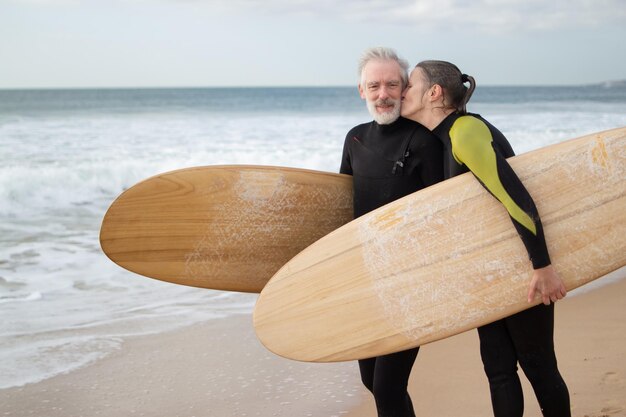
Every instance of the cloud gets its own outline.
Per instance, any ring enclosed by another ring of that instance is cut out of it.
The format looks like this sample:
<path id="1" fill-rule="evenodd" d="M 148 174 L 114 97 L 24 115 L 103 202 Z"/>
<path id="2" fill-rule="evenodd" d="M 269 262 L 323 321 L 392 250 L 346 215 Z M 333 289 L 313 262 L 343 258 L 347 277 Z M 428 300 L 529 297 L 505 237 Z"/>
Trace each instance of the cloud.
<path id="1" fill-rule="evenodd" d="M 208 1 L 204 0 L 205 4 L 274 15 L 278 14 L 318 16 L 374 24 L 379 23 L 409 25 L 419 25 L 426 28 L 449 26 L 453 28 L 462 28 L 471 27 L 488 32 L 525 31 L 549 31 L 554 29 L 588 27 L 614 23 L 626 24 L 626 0 L 426 0 L 232 0 L 226 1 L 218 0 Z"/>
<path id="2" fill-rule="evenodd" d="M 80 0 L 0 0 L 0 4 L 8 4 L 21 5 L 19 4 L 30 6 L 64 6 L 68 5 L 77 6 L 81 5 Z"/>
<path id="3" fill-rule="evenodd" d="M 126 6 L 149 7 L 157 5 L 171 5 L 199 7 L 212 14 L 223 12 L 251 14 L 256 16 L 293 17 L 304 16 L 367 24 L 375 30 L 378 25 L 398 25 L 440 30 L 450 29 L 479 31 L 497 33 L 517 31 L 526 32 L 547 32 L 560 29 L 597 27 L 603 25 L 626 26 L 626 0 L 417 0 L 110 0 L 120 7 Z M 84 7 L 98 2 L 94 0 L 0 0 L 0 4 L 4 3 L 37 6 L 69 6 Z"/>
<path id="4" fill-rule="evenodd" d="M 477 0 L 473 1 L 459 0 L 414 0 L 408 10 L 404 10 L 398 17 L 398 21 L 406 23 L 413 21 L 418 21 L 423 24 L 428 24 L 429 20 L 436 21 L 439 25 L 448 22 L 452 25 L 469 26 L 475 26 L 486 31 L 545 31 L 566 28 L 591 27 L 613 22 L 621 22 L 626 23 L 626 0 L 620 0 Z"/>

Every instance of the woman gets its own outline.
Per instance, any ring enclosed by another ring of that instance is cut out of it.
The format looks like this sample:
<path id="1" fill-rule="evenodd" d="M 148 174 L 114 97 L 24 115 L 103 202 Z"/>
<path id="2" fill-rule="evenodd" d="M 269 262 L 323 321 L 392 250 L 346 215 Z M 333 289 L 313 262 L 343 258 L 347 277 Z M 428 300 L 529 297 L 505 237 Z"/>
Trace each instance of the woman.
<path id="1" fill-rule="evenodd" d="M 479 328 L 481 356 L 490 387 L 493 410 L 496 417 L 511 417 L 522 416 L 524 403 L 521 384 L 517 372 L 517 362 L 522 367 L 532 386 L 545 417 L 567 417 L 571 415 L 568 389 L 558 370 L 553 341 L 554 303 L 566 295 L 565 286 L 551 265 L 540 219 L 533 200 L 505 159 L 515 154 L 504 135 L 479 115 L 466 113 L 466 106 L 475 88 L 474 78 L 464 74 L 453 64 L 442 61 L 425 61 L 418 64 L 411 74 L 409 84 L 403 93 L 402 116 L 420 123 L 432 131 L 444 144 L 444 176 L 448 178 L 471 171 L 486 189 L 505 206 L 527 250 L 534 269 L 528 290 L 528 301 L 532 303 L 538 291 L 543 303 L 507 318 Z"/>

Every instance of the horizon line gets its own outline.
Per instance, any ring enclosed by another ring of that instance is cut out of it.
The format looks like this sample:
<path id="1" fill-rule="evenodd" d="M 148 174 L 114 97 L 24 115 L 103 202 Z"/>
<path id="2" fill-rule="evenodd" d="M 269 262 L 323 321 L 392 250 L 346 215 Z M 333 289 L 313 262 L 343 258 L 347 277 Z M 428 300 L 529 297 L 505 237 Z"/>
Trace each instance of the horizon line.
<path id="1" fill-rule="evenodd" d="M 0 86 L 0 91 L 68 90 L 164 90 L 187 89 L 296 89 L 300 88 L 304 89 L 327 88 L 357 88 L 357 82 L 353 85 L 343 84 L 313 85 L 224 85 L 223 86 L 195 85 L 131 86 L 39 86 L 23 87 L 25 86 L 14 87 Z M 482 84 L 477 87 L 514 87 L 518 88 L 523 87 L 577 87 L 600 86 L 612 87 L 615 86 L 626 86 L 626 79 L 610 80 L 589 83 L 571 84 L 550 84 L 546 83 L 528 84 Z"/>

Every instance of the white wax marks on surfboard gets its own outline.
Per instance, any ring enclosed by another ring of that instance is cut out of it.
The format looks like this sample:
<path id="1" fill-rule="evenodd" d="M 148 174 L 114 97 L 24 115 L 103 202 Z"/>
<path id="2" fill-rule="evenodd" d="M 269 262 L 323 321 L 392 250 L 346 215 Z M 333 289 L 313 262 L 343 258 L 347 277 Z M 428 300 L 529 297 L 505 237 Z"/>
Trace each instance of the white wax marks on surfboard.
<path id="1" fill-rule="evenodd" d="M 258 206 L 265 208 L 267 202 L 272 201 L 277 202 L 276 195 L 282 189 L 288 188 L 285 182 L 283 173 L 279 172 L 269 172 L 260 177 L 258 173 L 247 171 L 241 171 L 239 175 L 235 188 L 239 190 L 239 195 L 243 201 L 249 201 L 254 206 Z M 291 201 L 285 202 L 291 206 Z M 277 208 L 280 209 L 279 205 Z"/>
<path id="2" fill-rule="evenodd" d="M 514 281 L 526 278 L 514 273 L 521 264 L 529 265 L 520 242 L 521 250 L 513 251 L 501 259 L 488 259 L 489 248 L 510 237 L 515 233 L 507 216 L 503 214 L 504 208 L 494 200 L 492 204 L 474 211 L 471 206 L 475 195 L 485 192 L 477 181 L 464 189 L 464 195 L 437 198 L 434 203 L 412 197 L 395 209 L 382 208 L 370 221 L 361 224 L 359 230 L 362 246 L 363 261 L 389 323 L 409 338 L 417 340 L 424 334 L 434 331 L 444 331 L 451 323 L 442 322 L 441 318 L 448 317 L 451 311 L 459 311 L 453 321 L 470 323 L 488 314 L 487 309 L 468 307 L 482 305 L 486 306 L 493 305 L 492 313 L 502 299 L 519 298 L 519 290 L 499 284 L 504 277 Z M 481 280 L 470 281 L 440 280 L 433 272 L 432 266 L 442 278 L 460 276 L 471 262 L 480 273 Z M 501 285 L 502 289 L 495 300 L 480 289 L 489 285 Z M 492 220 L 502 223 L 499 234 L 488 233 L 484 225 Z M 453 242 L 459 242 L 459 246 L 451 246 L 449 241 L 440 239 L 440 232 L 445 229 L 453 230 Z M 409 258 L 404 255 L 405 247 L 417 247 L 417 255 Z M 483 257 L 476 259 L 476 245 L 480 245 L 487 254 Z M 473 216 L 474 222 L 463 222 L 465 227 L 458 227 L 465 216 Z M 420 268 L 429 265 L 430 276 L 421 275 Z M 419 300 L 430 300 L 427 306 Z M 390 270 L 401 271 L 390 275 Z M 419 209 L 420 220 L 416 220 Z"/>
<path id="3" fill-rule="evenodd" d="M 319 237 L 339 227 L 349 220 L 337 215 L 319 216 L 312 215 L 328 208 L 337 208 L 351 212 L 352 196 L 339 186 L 312 186 L 290 180 L 284 172 L 259 171 L 253 170 L 240 170 L 233 182 L 228 188 L 222 191 L 231 194 L 226 198 L 216 199 L 215 207 L 208 216 L 206 230 L 198 241 L 193 251 L 187 255 L 185 273 L 188 277 L 199 275 L 217 277 L 224 274 L 223 264 L 239 264 L 239 271 L 242 276 L 252 274 L 266 280 L 274 274 L 279 267 L 298 252 L 312 242 L 311 235 Z M 295 251 L 285 259 L 276 259 L 277 247 L 293 247 Z M 317 218 L 314 231 L 308 223 L 310 218 Z M 242 228 L 241 224 L 248 224 L 248 228 Z M 239 258 L 244 254 L 248 254 L 248 258 Z"/>
<path id="4" fill-rule="evenodd" d="M 231 198 L 222 199 L 211 213 L 205 232 L 197 243 L 193 252 L 187 255 L 185 273 L 189 276 L 206 275 L 218 277 L 222 272 L 220 267 L 230 260 L 237 262 L 246 260 L 231 259 L 234 253 L 253 253 L 260 256 L 264 255 L 258 252 L 270 250 L 266 245 L 258 246 L 258 241 L 263 238 L 267 239 L 269 234 L 280 232 L 275 221 L 275 212 L 280 208 L 275 202 L 274 196 L 283 182 L 282 175 L 278 172 L 255 177 L 253 172 L 244 171 L 239 173 L 235 185 L 230 188 Z M 258 263 L 259 275 L 270 275 L 274 271 L 263 270 L 265 263 Z M 240 228 L 240 224 L 258 225 L 256 227 Z M 229 249 L 234 247 L 241 248 L 238 252 Z M 291 191 L 288 187 L 283 187 L 284 192 Z M 249 251 L 252 247 L 259 251 L 254 252 Z M 206 198 L 212 198 L 209 191 Z M 242 264 L 242 270 L 246 266 Z"/>

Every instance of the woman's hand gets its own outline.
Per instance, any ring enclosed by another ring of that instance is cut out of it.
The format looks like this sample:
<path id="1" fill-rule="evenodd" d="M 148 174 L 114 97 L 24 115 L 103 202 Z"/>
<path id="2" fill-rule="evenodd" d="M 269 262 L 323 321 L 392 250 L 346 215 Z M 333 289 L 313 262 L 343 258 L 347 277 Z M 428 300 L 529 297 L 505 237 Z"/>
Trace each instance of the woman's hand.
<path id="1" fill-rule="evenodd" d="M 537 292 L 540 293 L 543 304 L 547 305 L 565 297 L 567 293 L 565 286 L 562 280 L 551 265 L 546 267 L 534 270 L 528 294 L 528 302 L 532 303 Z"/>

